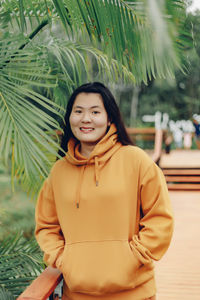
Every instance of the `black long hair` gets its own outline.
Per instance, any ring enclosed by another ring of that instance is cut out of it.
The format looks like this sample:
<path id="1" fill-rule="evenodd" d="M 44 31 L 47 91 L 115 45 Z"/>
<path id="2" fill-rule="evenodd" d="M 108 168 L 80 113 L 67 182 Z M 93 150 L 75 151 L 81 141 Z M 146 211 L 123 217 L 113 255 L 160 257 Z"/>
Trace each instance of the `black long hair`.
<path id="1" fill-rule="evenodd" d="M 118 137 L 118 141 L 122 143 L 122 145 L 134 145 L 130 138 L 125 128 L 124 122 L 123 122 L 120 111 L 117 105 L 114 97 L 108 88 L 103 84 L 99 82 L 94 82 L 88 83 L 82 85 L 75 90 L 72 94 L 68 102 L 66 110 L 65 119 L 65 124 L 63 128 L 64 133 L 61 139 L 61 147 L 66 153 L 68 149 L 68 142 L 71 137 L 75 138 L 71 130 L 70 124 L 69 120 L 73 105 L 76 98 L 78 94 L 83 93 L 96 93 L 101 95 L 105 109 L 108 115 L 108 119 L 113 123 L 114 123 L 117 129 Z M 58 153 L 61 157 L 66 156 L 60 149 Z"/>

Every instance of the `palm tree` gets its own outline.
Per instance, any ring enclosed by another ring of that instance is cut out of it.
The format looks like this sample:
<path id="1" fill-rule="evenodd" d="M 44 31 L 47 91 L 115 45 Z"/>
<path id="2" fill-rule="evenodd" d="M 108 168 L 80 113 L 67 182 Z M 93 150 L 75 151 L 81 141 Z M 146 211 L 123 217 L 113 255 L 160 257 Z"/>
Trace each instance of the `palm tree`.
<path id="1" fill-rule="evenodd" d="M 111 82 L 128 81 L 134 84 L 142 81 L 146 82 L 153 77 L 160 77 L 173 76 L 177 67 L 184 71 L 183 56 L 183 50 L 188 41 L 187 35 L 184 31 L 185 5 L 183 0 L 176 1 L 170 0 L 161 1 L 151 0 L 147 1 L 101 0 L 82 1 L 76 0 L 36 0 L 32 1 L 16 0 L 1 0 L 0 23 L 2 30 L 0 36 L 0 151 L 3 161 L 7 164 L 11 156 L 12 166 L 12 179 L 17 178 L 27 191 L 36 193 L 47 175 L 59 148 L 59 139 L 55 132 L 60 129 L 67 100 L 67 95 L 78 85 L 88 80 L 99 79 Z"/>

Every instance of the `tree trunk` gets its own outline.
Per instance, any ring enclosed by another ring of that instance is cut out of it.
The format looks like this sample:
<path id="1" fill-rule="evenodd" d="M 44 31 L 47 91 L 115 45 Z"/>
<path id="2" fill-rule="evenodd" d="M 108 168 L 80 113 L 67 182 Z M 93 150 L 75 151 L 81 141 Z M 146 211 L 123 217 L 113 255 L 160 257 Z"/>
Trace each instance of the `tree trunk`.
<path id="1" fill-rule="evenodd" d="M 135 86 L 133 92 L 131 102 L 130 119 L 130 123 L 129 121 L 130 127 L 136 127 L 137 110 L 138 106 L 138 98 L 140 90 L 140 86 Z"/>

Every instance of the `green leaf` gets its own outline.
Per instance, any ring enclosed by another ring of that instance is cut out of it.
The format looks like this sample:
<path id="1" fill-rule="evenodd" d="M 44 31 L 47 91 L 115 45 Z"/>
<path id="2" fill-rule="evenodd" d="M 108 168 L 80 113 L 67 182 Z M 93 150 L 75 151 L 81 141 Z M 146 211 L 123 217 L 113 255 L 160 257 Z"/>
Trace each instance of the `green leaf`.
<path id="1" fill-rule="evenodd" d="M 7 290 L 3 287 L 0 286 L 0 299 L 3 300 L 15 300 L 14 296 Z"/>
<path id="2" fill-rule="evenodd" d="M 15 297 L 19 295 L 42 270 L 44 267 L 42 260 L 42 255 L 36 242 L 34 239 L 27 241 L 24 239 L 22 233 L 17 233 L 14 237 L 9 237 L 1 242 L 0 247 L 0 295 L 6 293 L 11 297 L 11 292 Z M 3 287 L 4 291 L 1 291 Z M 11 298 L 9 299 L 15 299 Z"/>

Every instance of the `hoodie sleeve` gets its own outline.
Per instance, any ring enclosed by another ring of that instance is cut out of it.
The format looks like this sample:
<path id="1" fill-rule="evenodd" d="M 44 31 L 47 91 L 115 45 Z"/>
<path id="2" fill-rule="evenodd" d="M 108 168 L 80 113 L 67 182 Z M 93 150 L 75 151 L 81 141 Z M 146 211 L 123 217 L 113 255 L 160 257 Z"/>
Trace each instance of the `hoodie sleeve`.
<path id="1" fill-rule="evenodd" d="M 35 213 L 36 226 L 35 233 L 36 240 L 37 240 L 40 247 L 44 253 L 44 261 L 50 266 L 59 268 L 61 264 L 62 255 L 64 247 L 64 239 L 59 222 L 57 215 L 53 191 L 52 189 L 50 177 L 46 179 L 40 192 L 37 202 Z"/>
<path id="2" fill-rule="evenodd" d="M 139 223 L 139 233 L 133 237 L 132 244 L 133 247 L 139 257 L 140 261 L 145 264 L 152 260 L 159 260 L 164 254 L 168 248 L 172 237 L 173 229 L 173 217 L 172 210 L 167 187 L 165 179 L 163 173 L 157 165 L 152 163 L 145 173 L 141 181 L 140 190 L 140 201 L 141 217 Z"/>

